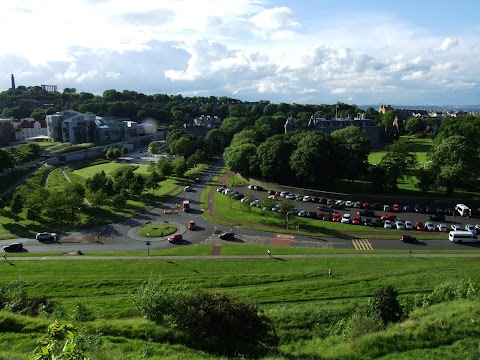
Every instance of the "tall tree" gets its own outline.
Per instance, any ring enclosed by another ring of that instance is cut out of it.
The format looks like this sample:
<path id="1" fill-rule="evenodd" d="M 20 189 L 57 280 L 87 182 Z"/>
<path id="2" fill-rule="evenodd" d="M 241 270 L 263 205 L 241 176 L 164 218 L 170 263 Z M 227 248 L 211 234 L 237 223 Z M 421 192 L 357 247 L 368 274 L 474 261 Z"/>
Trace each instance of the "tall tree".
<path id="1" fill-rule="evenodd" d="M 447 138 L 440 143 L 436 144 L 427 158 L 431 161 L 430 167 L 436 175 L 436 182 L 438 186 L 445 186 L 447 195 L 453 195 L 455 188 L 470 188 L 478 184 L 478 179 L 480 172 L 480 159 L 478 151 L 473 142 L 468 140 L 465 136 L 455 135 Z"/>
<path id="2" fill-rule="evenodd" d="M 407 139 L 401 138 L 388 147 L 388 152 L 383 156 L 380 164 L 385 170 L 388 182 L 387 186 L 392 189 L 396 189 L 398 180 L 406 176 L 410 176 L 414 175 L 416 170 L 418 167 L 418 161 L 415 154 L 411 152 L 411 144 Z"/>

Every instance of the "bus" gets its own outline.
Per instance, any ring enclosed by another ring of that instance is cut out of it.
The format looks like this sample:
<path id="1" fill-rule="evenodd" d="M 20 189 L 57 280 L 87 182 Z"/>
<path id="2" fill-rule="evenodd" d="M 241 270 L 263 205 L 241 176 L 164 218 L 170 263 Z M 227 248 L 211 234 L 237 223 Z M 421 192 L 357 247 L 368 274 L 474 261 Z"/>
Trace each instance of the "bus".
<path id="1" fill-rule="evenodd" d="M 455 243 L 470 242 L 475 242 L 479 241 L 479 240 L 476 235 L 468 231 L 450 231 L 449 234 L 449 240 Z"/>

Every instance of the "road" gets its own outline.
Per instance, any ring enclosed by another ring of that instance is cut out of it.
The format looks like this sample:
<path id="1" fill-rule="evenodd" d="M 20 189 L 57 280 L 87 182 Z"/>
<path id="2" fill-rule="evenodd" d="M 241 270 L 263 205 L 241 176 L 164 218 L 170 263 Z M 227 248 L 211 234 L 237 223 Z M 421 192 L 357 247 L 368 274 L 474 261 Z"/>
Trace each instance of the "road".
<path id="1" fill-rule="evenodd" d="M 364 253 L 370 250 L 439 250 L 480 249 L 479 245 L 472 246 L 455 244 L 448 241 L 446 233 L 444 239 L 422 241 L 418 244 L 405 244 L 398 240 L 364 239 L 345 239 L 285 234 L 280 231 L 276 233 L 238 228 L 232 228 L 211 223 L 203 218 L 201 206 L 201 195 L 209 181 L 220 173 L 224 163 L 218 162 L 205 171 L 202 175 L 200 182 L 191 184 L 192 192 L 183 192 L 171 198 L 165 203 L 160 206 L 125 221 L 89 229 L 62 234 L 58 242 L 39 242 L 33 239 L 1 240 L 0 247 L 15 241 L 21 241 L 28 252 L 47 252 L 74 253 L 78 251 L 86 252 L 123 252 L 143 250 L 159 250 L 205 243 L 223 243 L 218 237 L 219 232 L 231 231 L 236 235 L 233 241 L 237 243 L 276 246 L 301 246 L 314 248 L 335 249 L 354 249 Z M 153 223 L 170 223 L 177 226 L 178 232 L 183 233 L 184 240 L 176 244 L 171 244 L 164 238 L 146 238 L 138 234 L 138 230 L 148 222 Z M 177 204 L 181 204 L 184 199 L 190 200 L 191 211 L 187 214 L 181 210 L 177 213 L 165 213 Z M 475 219 L 470 219 L 447 216 L 447 224 L 456 223 L 463 225 Z M 420 215 L 423 221 L 424 214 L 406 213 L 401 215 L 403 220 L 416 220 Z M 316 210 L 317 204 L 300 202 L 301 208 L 307 210 Z M 195 231 L 187 230 L 186 226 L 190 220 L 194 220 L 198 226 Z M 254 193 L 259 196 L 266 196 L 265 192 L 259 192 L 243 189 L 244 193 Z M 341 211 L 356 213 L 357 209 Z M 151 245 L 147 247 L 147 239 Z M 378 212 L 379 216 L 384 212 Z"/>

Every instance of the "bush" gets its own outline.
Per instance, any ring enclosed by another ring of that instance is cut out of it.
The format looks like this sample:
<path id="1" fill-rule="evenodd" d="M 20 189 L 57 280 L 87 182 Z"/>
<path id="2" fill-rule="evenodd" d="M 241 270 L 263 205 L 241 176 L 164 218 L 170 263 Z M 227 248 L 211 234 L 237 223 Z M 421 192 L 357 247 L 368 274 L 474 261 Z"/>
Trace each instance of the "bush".
<path id="1" fill-rule="evenodd" d="M 77 301 L 74 306 L 72 315 L 72 319 L 76 320 L 77 321 L 90 321 L 95 319 L 93 312 L 87 305 L 80 301 Z"/>
<path id="2" fill-rule="evenodd" d="M 384 324 L 399 322 L 402 317 L 402 308 L 397 298 L 399 292 L 391 285 L 383 287 L 376 292 L 372 301 L 370 305 L 372 312 L 378 314 L 382 320 Z"/>
<path id="3" fill-rule="evenodd" d="M 198 337 L 207 336 L 223 339 L 229 339 L 247 343 L 275 343 L 275 337 L 270 320 L 265 316 L 259 313 L 257 307 L 249 303 L 229 295 L 217 292 L 209 292 L 202 290 L 196 290 L 188 294 L 183 296 L 176 309 L 174 316 L 175 325 L 180 329 L 186 331 L 190 334 Z"/>
<path id="4" fill-rule="evenodd" d="M 379 314 L 374 312 L 369 309 L 360 309 L 348 319 L 342 319 L 335 324 L 330 328 L 330 332 L 332 335 L 341 336 L 348 341 L 354 340 L 362 336 L 372 333 L 380 331 L 384 329 L 384 324 L 382 319 Z"/>
<path id="5" fill-rule="evenodd" d="M 154 280 L 151 276 L 148 281 L 144 281 L 140 287 L 136 289 L 131 298 L 136 307 L 140 310 L 145 318 L 159 324 L 169 323 L 170 317 L 175 311 L 175 307 L 180 297 L 179 288 L 170 288 L 162 287 L 161 280 Z"/>

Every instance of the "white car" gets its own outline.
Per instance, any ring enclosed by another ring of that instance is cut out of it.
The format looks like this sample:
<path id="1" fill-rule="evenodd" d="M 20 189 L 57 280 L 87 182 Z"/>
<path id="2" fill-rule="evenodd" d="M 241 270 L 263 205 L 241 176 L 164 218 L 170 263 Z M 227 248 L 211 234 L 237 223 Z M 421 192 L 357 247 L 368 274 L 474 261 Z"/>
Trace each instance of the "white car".
<path id="1" fill-rule="evenodd" d="M 395 223 L 397 229 L 402 230 L 406 229 L 405 228 L 405 224 L 402 220 L 398 219 L 397 219 Z"/>
<path id="2" fill-rule="evenodd" d="M 390 211 L 390 205 L 384 205 L 383 207 L 383 211 L 387 211 L 386 212 Z"/>
<path id="3" fill-rule="evenodd" d="M 335 203 L 335 205 L 340 206 L 344 206 L 345 202 L 342 200 L 337 200 Z"/>
<path id="4" fill-rule="evenodd" d="M 384 228 L 391 229 L 393 228 L 393 225 L 391 220 L 387 219 L 386 219 L 384 223 Z"/>
<path id="5" fill-rule="evenodd" d="M 411 230 L 413 229 L 413 225 L 411 221 L 407 220 L 406 220 L 404 224 L 405 225 L 405 229 L 407 230 Z"/>
<path id="6" fill-rule="evenodd" d="M 477 234 L 477 231 L 474 225 L 470 224 L 466 224 L 465 226 L 465 230 L 469 231 L 470 232 L 475 235 Z"/>
<path id="7" fill-rule="evenodd" d="M 351 201 L 349 200 L 345 202 L 344 206 L 349 208 L 353 207 L 353 204 L 355 204 Z"/>
<path id="8" fill-rule="evenodd" d="M 268 198 L 273 200 L 277 200 L 277 196 L 275 195 L 269 195 Z"/>
<path id="9" fill-rule="evenodd" d="M 354 203 L 353 207 L 358 208 L 362 208 L 362 203 L 359 201 L 358 201 Z"/>
<path id="10" fill-rule="evenodd" d="M 280 196 L 284 198 L 288 195 L 291 194 L 287 191 L 282 191 L 280 194 Z"/>
<path id="11" fill-rule="evenodd" d="M 475 227 L 475 228 L 477 231 L 478 233 L 480 230 L 480 224 L 476 224 Z"/>
<path id="12" fill-rule="evenodd" d="M 426 221 L 424 227 L 425 225 L 425 230 L 428 231 L 435 231 L 435 227 L 433 223 L 428 221 Z"/>
<path id="13" fill-rule="evenodd" d="M 244 197 L 239 201 L 244 202 L 249 202 L 253 199 L 251 199 L 247 197 Z"/>
<path id="14" fill-rule="evenodd" d="M 461 225 L 453 224 L 451 226 L 451 230 L 453 231 L 457 231 L 462 230 L 460 226 Z"/>
<path id="15" fill-rule="evenodd" d="M 296 199 L 296 195 L 294 194 L 288 194 L 284 197 L 287 199 L 294 200 Z"/>
<path id="16" fill-rule="evenodd" d="M 347 213 L 343 215 L 341 219 L 341 223 L 345 223 L 349 224 L 351 221 L 351 214 L 349 213 Z"/>
<path id="17" fill-rule="evenodd" d="M 306 217 L 308 213 L 306 213 L 308 212 L 304 210 L 300 210 L 297 215 L 297 216 L 302 217 Z"/>
<path id="18" fill-rule="evenodd" d="M 447 224 L 438 224 L 437 227 L 438 231 L 443 232 L 447 232 L 448 230 L 447 226 L 445 225 Z"/>
<path id="19" fill-rule="evenodd" d="M 219 192 L 223 193 L 225 189 L 224 187 L 220 187 L 215 190 L 218 192 Z"/>
<path id="20" fill-rule="evenodd" d="M 56 240 L 57 236 L 56 233 L 44 232 L 40 232 L 42 233 L 37 233 L 35 237 L 36 240 Z"/>
<path id="21" fill-rule="evenodd" d="M 260 200 L 256 199 L 252 201 L 252 203 L 251 201 L 249 205 L 251 206 L 255 206 L 258 207 L 260 202 L 258 201 Z"/>
<path id="22" fill-rule="evenodd" d="M 302 200 L 305 202 L 312 202 L 312 197 L 310 196 L 304 196 Z"/>

